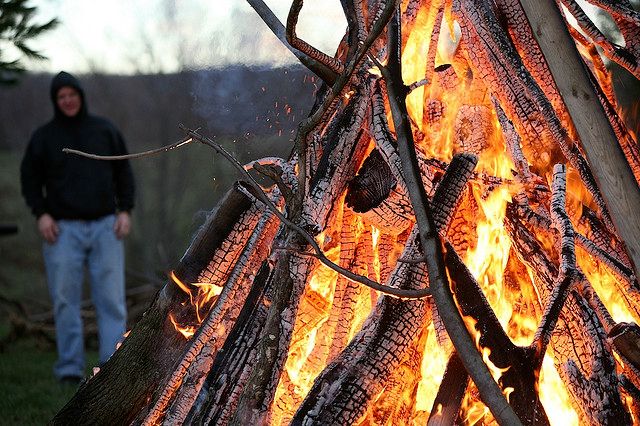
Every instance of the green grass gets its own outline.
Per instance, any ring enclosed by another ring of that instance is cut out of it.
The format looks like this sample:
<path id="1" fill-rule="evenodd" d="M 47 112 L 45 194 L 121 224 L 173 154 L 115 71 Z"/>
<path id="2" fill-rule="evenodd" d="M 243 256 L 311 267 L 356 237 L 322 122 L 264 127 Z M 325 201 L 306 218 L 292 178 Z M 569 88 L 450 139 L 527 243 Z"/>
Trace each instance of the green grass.
<path id="1" fill-rule="evenodd" d="M 49 310 L 50 306 L 41 253 L 41 240 L 37 233 L 34 219 L 20 195 L 19 170 L 22 152 L 0 150 L 0 223 L 17 224 L 19 228 L 18 234 L 0 237 L 0 296 L 20 302 L 31 314 Z M 0 347 L 0 425 L 42 425 L 47 423 L 75 392 L 75 387 L 59 385 L 53 377 L 52 368 L 56 358 L 55 348 L 51 344 L 32 338 L 22 338 Z M 9 331 L 8 314 L 13 311 L 10 307 L 0 304 L 0 341 L 4 341 Z M 87 353 L 87 365 L 97 365 L 97 353 L 92 351 Z"/>
<path id="2" fill-rule="evenodd" d="M 47 309 L 48 296 L 41 254 L 42 241 L 37 232 L 35 220 L 20 194 L 19 171 L 22 153 L 9 151 L 0 151 L 0 223 L 17 224 L 20 230 L 16 235 L 0 236 L 0 293 L 6 297 L 26 303 L 31 313 Z"/>
<path id="3" fill-rule="evenodd" d="M 0 353 L 0 425 L 42 425 L 48 423 L 51 419 L 75 393 L 77 387 L 70 385 L 62 385 L 56 382 L 52 374 L 52 367 L 57 355 L 54 350 L 40 348 L 37 342 L 29 340 L 21 340 L 6 348 L 4 352 Z M 96 352 L 88 352 L 87 357 L 88 365 L 97 365 L 98 356 Z"/>

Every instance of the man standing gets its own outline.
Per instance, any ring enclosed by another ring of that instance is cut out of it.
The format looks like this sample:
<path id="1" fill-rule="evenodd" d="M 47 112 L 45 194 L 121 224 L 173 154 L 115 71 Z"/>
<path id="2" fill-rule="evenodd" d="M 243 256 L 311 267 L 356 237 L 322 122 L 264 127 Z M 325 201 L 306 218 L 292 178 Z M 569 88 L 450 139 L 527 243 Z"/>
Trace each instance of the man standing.
<path id="1" fill-rule="evenodd" d="M 128 161 L 99 161 L 63 153 L 62 148 L 70 148 L 100 155 L 122 155 L 127 153 L 124 141 L 119 131 L 109 121 L 88 113 L 83 90 L 78 80 L 67 72 L 60 72 L 52 81 L 50 93 L 54 108 L 54 118 L 36 130 L 30 141 L 21 165 L 22 194 L 37 219 L 38 229 L 44 239 L 43 252 L 49 290 L 53 302 L 58 356 L 53 375 L 61 382 L 80 383 L 85 369 L 83 330 L 80 307 L 85 266 L 89 273 L 92 300 L 96 310 L 98 329 L 100 363 L 106 362 L 125 332 L 126 318 L 123 239 L 130 231 L 130 212 L 133 207 L 134 191 L 133 175 Z"/>

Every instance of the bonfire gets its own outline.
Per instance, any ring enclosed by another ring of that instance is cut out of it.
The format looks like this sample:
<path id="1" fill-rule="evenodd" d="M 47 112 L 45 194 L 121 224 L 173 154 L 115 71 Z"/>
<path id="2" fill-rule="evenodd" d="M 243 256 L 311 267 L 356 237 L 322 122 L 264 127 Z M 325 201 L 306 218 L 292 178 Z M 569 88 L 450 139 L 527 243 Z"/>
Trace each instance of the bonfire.
<path id="1" fill-rule="evenodd" d="M 601 52 L 640 78 L 640 15 L 627 0 L 588 0 L 612 16 L 625 42 L 619 46 L 602 34 L 575 0 L 379 0 L 341 1 L 349 27 L 332 57 L 297 37 L 296 27 L 303 0 L 293 0 L 286 24 L 281 23 L 261 0 L 247 0 L 272 31 L 321 81 L 310 115 L 300 123 L 289 158 L 262 158 L 243 166 L 205 134 L 185 127 L 185 138 L 167 149 L 194 142 L 206 143 L 234 164 L 242 177 L 212 211 L 146 313 L 113 356 L 53 419 L 53 424 L 297 424 L 375 425 L 426 424 L 640 424 L 640 288 L 636 274 L 640 253 L 640 154 L 635 136 L 625 126 Z M 268 178 L 272 185 L 257 184 L 256 175 Z"/>

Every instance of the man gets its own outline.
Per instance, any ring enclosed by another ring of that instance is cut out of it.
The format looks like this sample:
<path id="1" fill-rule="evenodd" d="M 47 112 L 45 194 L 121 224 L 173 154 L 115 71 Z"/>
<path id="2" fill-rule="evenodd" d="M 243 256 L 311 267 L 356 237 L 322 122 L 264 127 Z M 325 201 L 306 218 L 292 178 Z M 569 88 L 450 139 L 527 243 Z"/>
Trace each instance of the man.
<path id="1" fill-rule="evenodd" d="M 50 93 L 54 108 L 54 118 L 36 130 L 30 141 L 21 165 L 22 194 L 37 219 L 38 229 L 44 240 L 43 251 L 49 289 L 54 308 L 58 359 L 54 367 L 54 375 L 62 383 L 80 383 L 85 369 L 83 330 L 80 307 L 85 266 L 89 273 L 92 300 L 96 310 L 98 329 L 100 362 L 104 364 L 111 355 L 124 334 L 126 325 L 126 310 L 124 288 L 124 252 L 122 239 L 130 232 L 130 212 L 133 207 L 134 189 L 133 176 L 128 161 L 100 161 L 63 153 L 62 148 L 70 148 L 100 155 L 121 155 L 127 153 L 124 141 L 119 131 L 108 121 L 88 113 L 83 90 L 78 80 L 67 72 L 60 72 L 52 81 Z"/>

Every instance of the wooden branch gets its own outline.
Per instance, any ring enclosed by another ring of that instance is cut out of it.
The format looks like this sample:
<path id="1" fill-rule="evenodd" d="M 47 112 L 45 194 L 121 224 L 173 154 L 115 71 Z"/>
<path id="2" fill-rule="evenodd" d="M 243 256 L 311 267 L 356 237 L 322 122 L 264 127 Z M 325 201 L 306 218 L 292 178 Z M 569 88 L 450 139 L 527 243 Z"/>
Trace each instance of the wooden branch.
<path id="1" fill-rule="evenodd" d="M 336 80 L 338 73 L 322 62 L 314 58 L 294 47 L 288 42 L 285 27 L 267 5 L 261 0 L 247 0 L 251 7 L 257 12 L 260 17 L 284 46 L 294 54 L 299 61 L 326 83 L 332 85 Z"/>
<path id="2" fill-rule="evenodd" d="M 552 292 L 535 335 L 531 346 L 535 351 L 536 369 L 540 368 L 548 345 L 570 291 L 576 282 L 582 278 L 582 274 L 578 271 L 576 258 L 574 229 L 566 212 L 566 166 L 557 163 L 554 168 L 552 189 L 551 214 L 554 226 L 560 234 L 561 242 L 561 258 L 559 274 L 556 281 L 556 285 Z"/>
<path id="3" fill-rule="evenodd" d="M 213 148 L 218 153 L 230 161 L 240 174 L 248 180 L 248 184 L 255 190 L 257 196 L 278 218 L 285 225 L 298 233 L 314 250 L 317 258 L 325 265 L 353 281 L 366 285 L 366 286 L 383 293 L 402 298 L 423 298 L 430 295 L 429 289 L 411 290 L 395 289 L 378 283 L 366 277 L 354 273 L 341 267 L 328 259 L 314 238 L 304 229 L 285 217 L 281 211 L 271 202 L 261 187 L 238 161 L 220 145 L 214 142 L 213 140 L 183 126 L 181 127 L 189 136 L 198 141 Z"/>
<path id="4" fill-rule="evenodd" d="M 350 424 L 367 412 L 373 398 L 377 397 L 415 339 L 419 334 L 424 324 L 428 322 L 430 300 L 400 300 L 382 297 L 356 337 L 353 338 L 348 348 L 339 355 L 318 377 L 294 418 L 294 422 L 320 421 L 338 424 Z M 416 288 L 426 285 L 426 274 L 422 265 L 410 266 L 404 264 L 397 265 L 388 284 L 408 288 Z M 418 251 L 414 233 L 410 243 L 405 248 L 405 252 Z"/>
<path id="5" fill-rule="evenodd" d="M 263 165 L 256 162 L 252 164 L 253 169 L 259 173 L 269 178 L 274 181 L 280 191 L 283 195 L 285 201 L 285 205 L 294 201 L 294 196 L 293 192 L 291 188 L 282 178 L 283 170 L 275 165 Z"/>
<path id="6" fill-rule="evenodd" d="M 604 328 L 605 332 L 610 333 L 612 329 L 616 326 L 616 324 L 608 310 L 591 285 L 584 276 L 579 284 L 578 282 L 577 290 L 597 316 Z"/>
<path id="7" fill-rule="evenodd" d="M 328 352 L 328 359 L 333 359 L 347 346 L 352 320 L 355 313 L 354 306 L 357 300 L 359 293 L 356 288 L 343 278 L 339 276 L 336 281 L 333 299 L 329 316 L 327 320 L 328 325 L 332 328 L 333 334 Z M 362 242 L 362 236 L 357 234 L 358 220 L 357 222 L 356 214 L 347 209 L 343 209 L 343 218 L 342 225 L 340 229 L 340 256 L 339 261 L 341 266 L 347 267 L 347 265 L 354 267 L 358 264 L 357 253 L 361 256 L 365 254 L 357 252 L 361 250 Z M 368 250 L 372 252 L 373 248 L 369 247 L 363 247 L 364 251 Z"/>
<path id="8" fill-rule="evenodd" d="M 640 76 L 637 60 L 630 51 L 610 41 L 606 37 L 591 20 L 580 6 L 575 0 L 555 0 L 558 5 L 563 4 L 576 21 L 583 32 L 596 44 L 601 48 L 605 56 L 626 69 L 637 77 Z"/>
<path id="9" fill-rule="evenodd" d="M 636 277 L 640 263 L 640 221 L 628 219 L 640 210 L 640 191 L 608 120 L 605 115 L 578 53 L 553 0 L 522 0 L 522 4 L 552 73 L 580 137 L 587 157 L 611 214 L 616 229 L 624 242 L 629 253 Z"/>
<path id="10" fill-rule="evenodd" d="M 287 19 L 286 29 L 285 33 L 287 41 L 294 47 L 319 63 L 330 69 L 337 77 L 343 70 L 344 66 L 340 60 L 330 56 L 320 51 L 301 39 L 297 37 L 296 28 L 298 20 L 303 4 L 303 0 L 293 0 L 290 9 Z"/>
<path id="11" fill-rule="evenodd" d="M 138 153 L 124 155 L 108 156 L 92 154 L 77 150 L 63 147 L 62 152 L 69 154 L 73 154 L 92 159 L 113 161 L 118 160 L 123 160 L 141 158 L 161 153 L 167 152 L 186 145 L 192 142 L 192 138 L 186 137 L 179 141 L 162 147 Z"/>
<path id="12" fill-rule="evenodd" d="M 520 421 L 509 405 L 481 357 L 456 307 L 450 290 L 443 258 L 443 250 L 430 209 L 430 203 L 423 187 L 406 105 L 406 88 L 402 81 L 400 65 L 399 40 L 398 35 L 399 29 L 398 14 L 389 28 L 389 60 L 388 67 L 381 67 L 387 86 L 392 115 L 398 140 L 398 150 L 400 155 L 403 173 L 414 210 L 419 230 L 419 239 L 426 259 L 430 286 L 435 303 L 449 335 L 463 363 L 479 390 L 482 399 L 499 422 L 512 425 L 521 425 Z"/>

